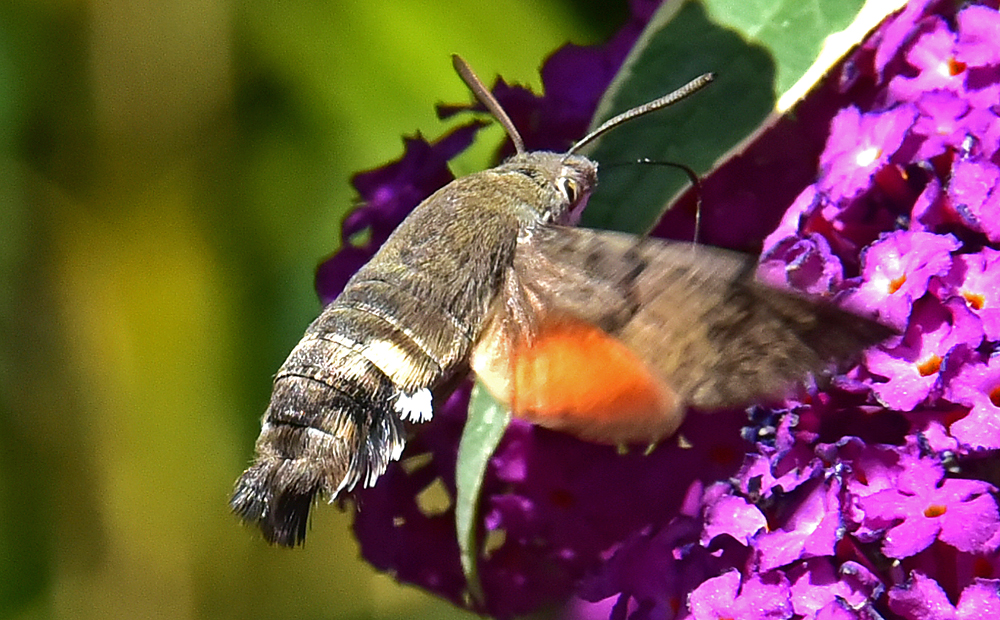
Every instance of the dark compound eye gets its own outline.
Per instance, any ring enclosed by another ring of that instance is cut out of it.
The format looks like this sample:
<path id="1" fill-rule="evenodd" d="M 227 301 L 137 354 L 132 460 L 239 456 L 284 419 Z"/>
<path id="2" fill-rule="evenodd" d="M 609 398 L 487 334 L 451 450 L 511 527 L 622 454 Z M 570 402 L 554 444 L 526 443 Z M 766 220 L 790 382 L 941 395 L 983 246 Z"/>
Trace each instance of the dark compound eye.
<path id="1" fill-rule="evenodd" d="M 565 197 L 568 203 L 575 203 L 578 198 L 578 189 L 576 181 L 574 179 L 567 177 L 558 178 L 557 185 Z"/>

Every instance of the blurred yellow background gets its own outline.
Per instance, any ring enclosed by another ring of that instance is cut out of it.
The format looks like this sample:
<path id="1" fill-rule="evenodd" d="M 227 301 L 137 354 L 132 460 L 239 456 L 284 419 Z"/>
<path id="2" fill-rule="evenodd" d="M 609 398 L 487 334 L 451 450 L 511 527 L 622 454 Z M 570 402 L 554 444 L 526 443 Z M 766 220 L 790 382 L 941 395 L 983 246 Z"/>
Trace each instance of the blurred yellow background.
<path id="1" fill-rule="evenodd" d="M 360 560 L 349 530 L 350 517 L 328 506 L 316 510 L 307 547 L 292 551 L 271 548 L 227 512 L 232 483 L 248 462 L 270 390 L 270 378 L 320 307 L 312 288 L 313 267 L 336 248 L 340 220 L 355 198 L 348 182 L 351 173 L 379 165 L 401 154 L 401 136 L 420 130 L 433 139 L 447 129 L 434 116 L 435 102 L 468 102 L 469 95 L 451 69 L 449 53 L 461 52 L 490 84 L 496 74 L 538 87 L 541 59 L 567 40 L 583 44 L 602 41 L 624 21 L 625 2 L 545 0 L 229 2 L 218 0 L 5 0 L 0 3 L 0 618 L 317 618 L 466 617 L 448 605 L 376 573 Z M 459 163 L 459 174 L 480 167 L 501 136 L 493 127 L 482 146 Z"/>

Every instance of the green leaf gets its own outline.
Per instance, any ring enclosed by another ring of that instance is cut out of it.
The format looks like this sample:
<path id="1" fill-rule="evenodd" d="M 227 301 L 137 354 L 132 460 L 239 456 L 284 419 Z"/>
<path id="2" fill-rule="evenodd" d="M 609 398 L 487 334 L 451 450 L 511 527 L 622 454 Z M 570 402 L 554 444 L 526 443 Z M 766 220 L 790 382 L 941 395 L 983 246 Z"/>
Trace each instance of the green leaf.
<path id="1" fill-rule="evenodd" d="M 477 568 L 478 550 L 477 528 L 478 522 L 478 508 L 483 477 L 489 460 L 500 441 L 511 419 L 510 409 L 495 400 L 484 386 L 477 382 L 471 395 L 468 417 L 460 442 L 456 470 L 456 480 L 457 492 L 455 512 L 462 567 L 468 583 L 471 596 L 477 601 L 483 601 L 483 596 Z"/>
<path id="2" fill-rule="evenodd" d="M 593 126 L 618 112 L 649 101 L 705 72 L 716 73 L 715 82 L 690 98 L 642 120 L 633 121 L 605 135 L 585 152 L 600 163 L 624 163 L 643 158 L 685 164 L 702 176 L 717 168 L 804 94 L 844 54 L 886 15 L 899 7 L 901 0 L 871 0 L 862 10 L 863 0 L 760 0 L 749 2 L 717 0 L 666 3 L 655 15 L 600 104 Z M 683 174 L 632 165 L 605 171 L 584 215 L 584 226 L 647 233 L 689 183 Z"/>

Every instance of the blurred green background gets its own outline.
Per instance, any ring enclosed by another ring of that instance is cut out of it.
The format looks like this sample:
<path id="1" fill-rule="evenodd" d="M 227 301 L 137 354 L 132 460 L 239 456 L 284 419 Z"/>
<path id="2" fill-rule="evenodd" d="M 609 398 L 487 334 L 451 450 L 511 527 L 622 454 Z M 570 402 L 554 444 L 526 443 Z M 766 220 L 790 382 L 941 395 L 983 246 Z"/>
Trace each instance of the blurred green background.
<path id="1" fill-rule="evenodd" d="M 544 56 L 566 41 L 584 44 L 602 41 L 625 20 L 625 1 L 530 0 L 229 2 L 218 0 L 3 0 L 0 17 L 0 618 L 326 618 L 463 617 L 449 606 L 376 572 L 359 560 L 346 515 L 326 506 L 316 511 L 308 546 L 292 552 L 270 548 L 252 530 L 241 527 L 226 509 L 232 483 L 248 462 L 270 390 L 270 378 L 320 307 L 312 289 L 313 268 L 337 244 L 340 219 L 356 198 L 348 183 L 350 173 L 379 165 L 401 154 L 401 136 L 419 130 L 432 139 L 447 129 L 433 115 L 436 101 L 465 102 L 470 97 L 451 69 L 449 53 L 462 53 L 489 83 L 498 72 L 509 80 L 539 86 L 538 68 Z M 458 174 L 481 167 L 501 136 L 494 127 L 474 153 L 458 162 Z"/>

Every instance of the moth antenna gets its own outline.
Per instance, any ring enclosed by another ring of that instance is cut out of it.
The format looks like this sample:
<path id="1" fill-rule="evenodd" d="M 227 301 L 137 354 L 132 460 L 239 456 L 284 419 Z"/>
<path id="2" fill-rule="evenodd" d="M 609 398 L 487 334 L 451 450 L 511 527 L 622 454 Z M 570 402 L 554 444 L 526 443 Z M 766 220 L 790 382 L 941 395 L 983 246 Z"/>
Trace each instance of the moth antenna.
<path id="1" fill-rule="evenodd" d="M 523 140 L 509 117 L 489 90 L 478 77 L 467 62 L 456 54 L 452 55 L 454 68 L 479 101 L 484 105 L 494 118 L 498 121 L 512 141 L 517 153 L 521 154 L 525 152 L 525 148 Z"/>
<path id="2" fill-rule="evenodd" d="M 657 99 L 630 109 L 608 120 L 571 146 L 567 152 L 567 156 L 572 154 L 588 143 L 614 128 L 637 117 L 642 116 L 671 105 L 693 94 L 714 80 L 715 75 L 711 73 L 705 73 L 678 89 Z"/>

